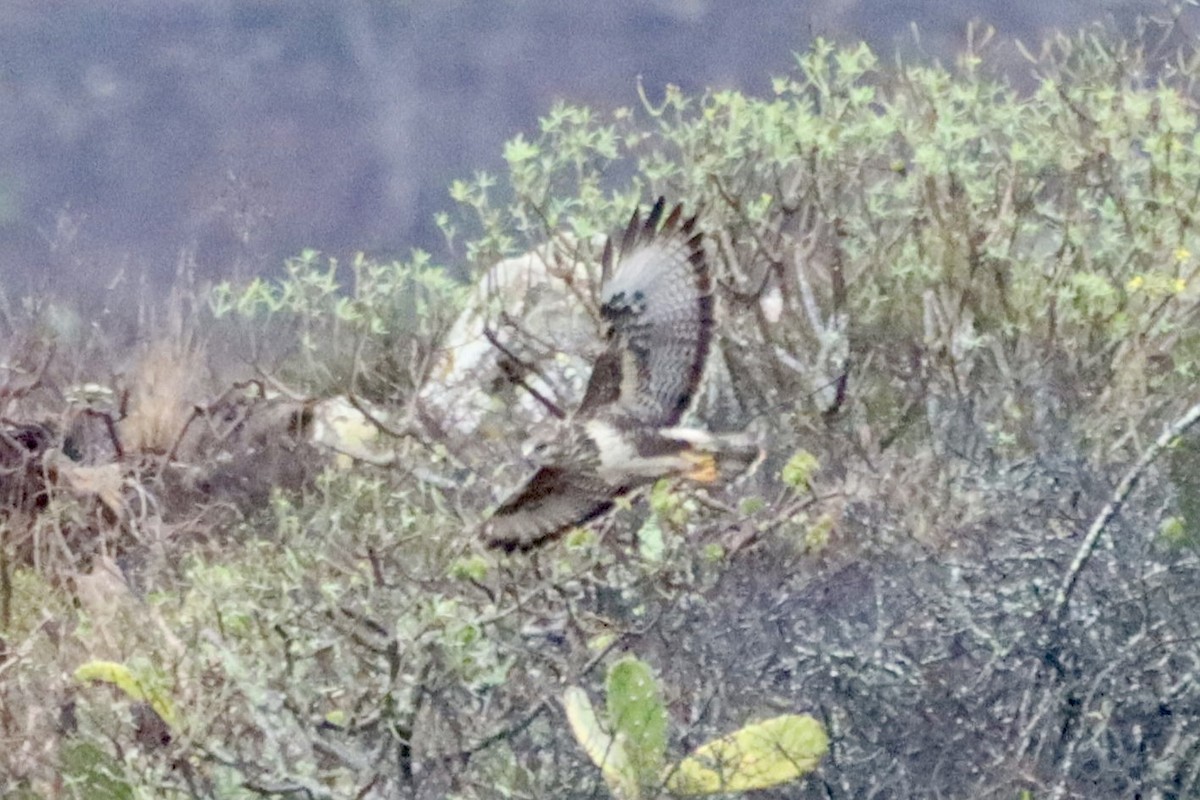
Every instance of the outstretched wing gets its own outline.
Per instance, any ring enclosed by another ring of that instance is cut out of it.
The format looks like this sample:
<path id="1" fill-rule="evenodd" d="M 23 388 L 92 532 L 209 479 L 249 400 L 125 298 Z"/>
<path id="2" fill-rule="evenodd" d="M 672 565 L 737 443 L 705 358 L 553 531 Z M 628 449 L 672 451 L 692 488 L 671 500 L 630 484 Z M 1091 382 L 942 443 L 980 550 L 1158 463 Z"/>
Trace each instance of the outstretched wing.
<path id="1" fill-rule="evenodd" d="M 682 448 L 675 442 L 668 453 L 640 453 L 637 434 L 675 425 L 690 405 L 700 383 L 710 347 L 713 323 L 711 280 L 700 233 L 695 231 L 695 217 L 683 219 L 682 206 L 675 206 L 664 219 L 665 200 L 660 198 L 644 220 L 636 210 L 624 233 L 618 253 L 610 239 L 604 250 L 600 313 L 608 326 L 606 351 L 595 364 L 575 420 L 580 422 L 603 415 L 608 421 L 607 434 L 597 439 L 580 426 L 572 427 L 579 439 L 563 451 L 571 455 L 561 464 L 543 466 L 495 511 L 481 531 L 489 547 L 525 551 L 608 512 L 617 497 L 645 482 L 645 463 L 639 471 L 638 460 L 663 458 Z M 629 482 L 599 477 L 602 463 L 610 471 L 625 458 L 632 460 Z"/>
<path id="2" fill-rule="evenodd" d="M 601 314 L 608 326 L 608 348 L 596 364 L 577 415 L 586 418 L 604 409 L 648 427 L 670 426 L 677 423 L 689 407 L 699 387 L 710 348 L 713 324 L 711 280 L 700 233 L 695 231 L 695 216 L 683 220 L 681 205 L 676 205 L 663 221 L 665 200 L 660 197 L 644 221 L 636 210 L 625 231 L 617 254 L 610 239 L 604 250 Z"/>
<path id="3" fill-rule="evenodd" d="M 510 551 L 531 549 L 575 526 L 583 524 L 607 512 L 613 505 L 613 500 L 623 492 L 597 479 L 594 475 L 568 468 L 551 466 L 540 468 L 524 486 L 500 506 L 484 526 L 482 533 L 488 547 Z"/>

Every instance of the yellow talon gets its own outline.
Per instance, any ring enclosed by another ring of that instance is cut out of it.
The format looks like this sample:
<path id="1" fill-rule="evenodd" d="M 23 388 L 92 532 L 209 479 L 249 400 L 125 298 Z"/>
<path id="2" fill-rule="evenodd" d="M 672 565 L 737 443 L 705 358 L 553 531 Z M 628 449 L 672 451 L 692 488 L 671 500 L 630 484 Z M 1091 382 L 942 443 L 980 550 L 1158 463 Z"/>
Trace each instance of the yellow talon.
<path id="1" fill-rule="evenodd" d="M 719 474 L 715 456 L 711 453 L 687 453 L 686 458 L 695 466 L 685 475 L 689 479 L 701 483 L 712 483 L 718 480 Z"/>

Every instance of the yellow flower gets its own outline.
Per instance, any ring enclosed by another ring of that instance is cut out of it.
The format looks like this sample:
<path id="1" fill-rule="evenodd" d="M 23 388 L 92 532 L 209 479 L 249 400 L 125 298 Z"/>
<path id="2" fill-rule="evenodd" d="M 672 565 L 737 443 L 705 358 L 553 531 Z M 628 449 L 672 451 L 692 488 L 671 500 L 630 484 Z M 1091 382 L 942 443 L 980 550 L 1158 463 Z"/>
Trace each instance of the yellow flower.
<path id="1" fill-rule="evenodd" d="M 1173 292 L 1177 294 L 1181 293 L 1187 288 L 1187 281 L 1182 278 L 1178 278 L 1173 281 L 1172 286 Z"/>
<path id="2" fill-rule="evenodd" d="M 1138 275 L 1130 279 L 1126 285 L 1127 291 L 1136 291 L 1144 285 L 1145 281 L 1144 276 Z"/>
<path id="3" fill-rule="evenodd" d="M 1191 255 L 1190 251 L 1185 248 L 1181 247 L 1175 251 L 1174 255 L 1176 262 L 1182 263 L 1190 259 Z"/>

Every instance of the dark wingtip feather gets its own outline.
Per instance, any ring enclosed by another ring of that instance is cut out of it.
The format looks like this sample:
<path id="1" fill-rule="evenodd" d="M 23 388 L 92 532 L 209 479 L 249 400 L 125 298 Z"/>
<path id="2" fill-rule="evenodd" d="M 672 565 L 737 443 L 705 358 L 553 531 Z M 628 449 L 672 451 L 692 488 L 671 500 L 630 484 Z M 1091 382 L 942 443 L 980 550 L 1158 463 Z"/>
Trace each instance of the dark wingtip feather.
<path id="1" fill-rule="evenodd" d="M 679 224 L 680 219 L 682 215 L 682 204 L 677 204 L 672 209 L 663 223 L 661 227 L 663 232 L 671 232 L 675 230 Z"/>
<path id="2" fill-rule="evenodd" d="M 666 206 L 666 196 L 659 196 L 651 209 L 643 220 L 639 208 L 635 208 L 623 233 L 619 251 L 621 256 L 628 254 L 640 244 L 645 244 L 664 234 L 673 234 L 677 231 L 685 237 L 690 237 L 697 221 L 697 214 L 682 220 L 683 204 L 679 203 L 672 207 L 664 222 L 663 217 Z M 603 278 L 607 279 L 611 274 L 612 261 L 615 254 L 609 255 L 612 248 L 612 237 L 606 240 Z M 697 246 L 689 239 L 688 247 Z"/>
<path id="3" fill-rule="evenodd" d="M 498 550 L 508 553 L 520 552 L 527 553 L 561 537 L 572 529 L 586 524 L 606 514 L 616 505 L 612 499 L 598 502 L 576 519 L 545 531 L 539 531 L 535 535 L 524 537 L 512 534 L 504 535 L 496 535 L 490 522 L 483 527 L 483 543 L 487 549 Z M 616 490 L 614 497 L 622 496 L 627 490 L 623 488 Z"/>
<path id="4" fill-rule="evenodd" d="M 492 536 L 484 539 L 484 544 L 487 549 L 500 551 L 510 554 L 518 552 L 527 553 L 558 536 L 560 532 L 556 532 L 547 535 L 526 539 Z"/>
<path id="5" fill-rule="evenodd" d="M 602 255 L 601 264 L 601 283 L 602 287 L 611 277 L 613 264 L 613 249 L 612 240 L 611 236 L 606 239 Z"/>
<path id="6" fill-rule="evenodd" d="M 484 544 L 487 549 L 496 550 L 500 550 L 506 553 L 512 553 L 519 549 L 519 543 L 517 540 L 501 538 L 497 537 L 487 536 L 484 540 Z"/>
<path id="7" fill-rule="evenodd" d="M 665 197 L 660 196 L 656 201 L 650 212 L 647 216 L 641 230 L 643 243 L 652 240 L 657 234 L 659 230 L 659 226 L 665 206 Z"/>
<path id="8" fill-rule="evenodd" d="M 634 246 L 637 240 L 641 226 L 640 207 L 634 208 L 634 210 L 624 232 L 621 243 L 620 252 L 622 256 L 628 253 Z"/>

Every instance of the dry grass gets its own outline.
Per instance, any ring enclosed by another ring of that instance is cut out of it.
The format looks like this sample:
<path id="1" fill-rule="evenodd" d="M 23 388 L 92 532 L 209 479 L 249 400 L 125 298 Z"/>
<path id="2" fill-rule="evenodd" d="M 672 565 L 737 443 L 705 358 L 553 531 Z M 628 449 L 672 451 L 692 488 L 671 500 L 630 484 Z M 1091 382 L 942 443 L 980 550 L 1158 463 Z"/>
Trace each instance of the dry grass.
<path id="1" fill-rule="evenodd" d="M 128 387 L 125 393 L 125 413 L 117 426 L 124 449 L 132 452 L 165 454 L 170 452 L 204 395 L 205 353 L 202 345 L 168 339 L 152 342 L 144 346 L 128 377 Z"/>

